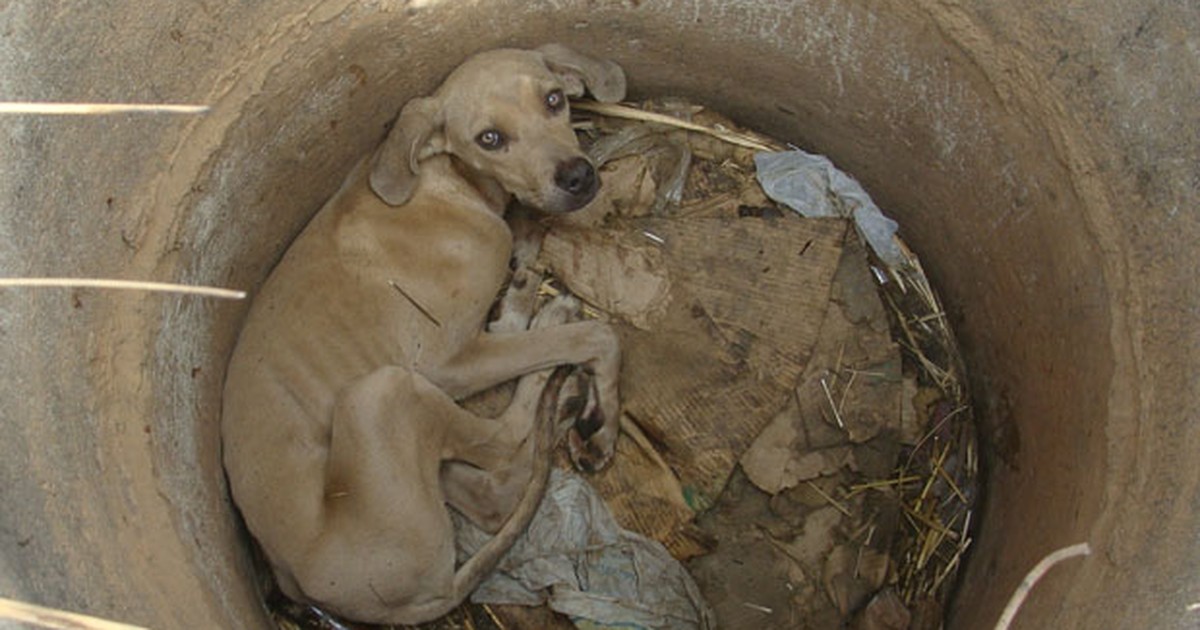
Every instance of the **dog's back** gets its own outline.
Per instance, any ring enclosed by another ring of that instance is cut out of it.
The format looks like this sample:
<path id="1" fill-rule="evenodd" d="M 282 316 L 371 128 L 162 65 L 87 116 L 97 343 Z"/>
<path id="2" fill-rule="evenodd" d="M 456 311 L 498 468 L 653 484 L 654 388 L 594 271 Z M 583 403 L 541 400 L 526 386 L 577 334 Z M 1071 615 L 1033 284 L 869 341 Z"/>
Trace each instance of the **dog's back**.
<path id="1" fill-rule="evenodd" d="M 419 190 L 401 210 L 384 204 L 368 189 L 362 164 L 294 242 L 256 296 L 228 367 L 223 400 L 223 457 L 234 497 L 250 528 L 271 558 L 292 557 L 320 534 L 331 412 L 337 395 L 346 385 L 383 366 L 408 366 L 437 361 L 457 350 L 444 340 L 471 337 L 455 329 L 478 328 L 502 282 L 512 238 L 502 221 L 461 199 L 447 199 L 444 190 Z M 463 273 L 464 265 L 497 271 Z"/>

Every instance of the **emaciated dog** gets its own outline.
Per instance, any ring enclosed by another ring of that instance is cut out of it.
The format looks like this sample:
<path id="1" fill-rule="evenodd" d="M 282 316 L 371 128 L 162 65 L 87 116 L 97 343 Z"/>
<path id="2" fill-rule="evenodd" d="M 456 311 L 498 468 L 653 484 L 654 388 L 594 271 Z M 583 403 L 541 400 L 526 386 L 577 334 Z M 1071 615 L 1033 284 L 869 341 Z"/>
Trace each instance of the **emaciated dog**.
<path id="1" fill-rule="evenodd" d="M 511 200 L 554 214 L 586 206 L 600 186 L 596 171 L 580 150 L 569 120 L 567 96 L 581 95 L 586 87 L 598 100 L 617 101 L 624 95 L 625 77 L 618 66 L 552 44 L 537 50 L 498 50 L 479 54 L 458 67 L 432 96 L 408 101 L 383 145 L 357 167 L 291 246 L 254 300 L 227 371 L 222 424 L 223 456 L 234 499 L 287 596 L 366 622 L 412 624 L 440 617 L 464 600 L 528 524 L 543 494 L 551 443 L 532 430 L 547 367 L 578 364 L 592 376 L 593 404 L 568 435 L 571 455 L 581 469 L 598 469 L 611 458 L 618 430 L 619 345 L 613 329 L 600 322 L 549 323 L 514 332 L 484 332 L 488 311 L 505 281 L 514 238 L 502 215 Z M 500 531 L 488 545 L 456 571 L 454 538 L 447 501 L 483 527 Z M 498 419 L 482 418 L 465 411 L 455 401 L 523 375 L 510 406 Z M 531 480 L 520 499 L 495 490 L 513 486 L 512 479 Z M 454 462 L 460 473 L 444 475 L 445 462 Z M 481 485 L 446 490 L 444 483 Z"/>

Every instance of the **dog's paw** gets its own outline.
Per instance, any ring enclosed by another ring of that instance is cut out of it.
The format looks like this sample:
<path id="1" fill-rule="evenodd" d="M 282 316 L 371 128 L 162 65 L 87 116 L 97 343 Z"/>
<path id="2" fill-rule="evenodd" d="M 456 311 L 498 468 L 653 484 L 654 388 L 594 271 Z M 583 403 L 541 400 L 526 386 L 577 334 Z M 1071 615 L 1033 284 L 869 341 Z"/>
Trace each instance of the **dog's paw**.
<path id="1" fill-rule="evenodd" d="M 493 315 L 487 326 L 488 332 L 513 332 L 525 330 L 529 327 L 536 306 L 538 290 L 542 277 L 540 273 L 528 268 L 519 268 L 514 271 L 509 285 L 493 309 Z"/>
<path id="2" fill-rule="evenodd" d="M 570 457 L 576 468 L 586 472 L 595 472 L 605 467 L 611 459 L 614 451 L 616 432 L 606 431 L 607 425 L 600 403 L 594 375 L 582 368 L 576 368 L 559 390 L 559 402 L 555 418 L 560 431 L 566 429 L 566 440 Z M 556 432 L 556 443 L 563 433 Z"/>
<path id="3" fill-rule="evenodd" d="M 567 441 L 569 454 L 576 468 L 585 472 L 594 473 L 606 467 L 612 459 L 615 449 L 618 422 L 610 422 L 600 403 L 600 397 L 594 377 L 588 375 L 582 403 L 575 405 L 578 412 L 574 416 L 574 421 L 569 431 Z"/>
<path id="4" fill-rule="evenodd" d="M 615 452 L 617 432 L 609 423 L 605 423 L 602 418 L 591 418 L 582 427 L 580 422 L 570 430 L 568 436 L 568 450 L 575 467 L 584 472 L 595 473 L 605 468 L 611 461 Z M 598 430 L 593 427 L 600 426 Z"/>
<path id="5" fill-rule="evenodd" d="M 566 294 L 562 294 L 553 298 L 539 309 L 533 318 L 530 329 L 544 328 L 568 323 L 579 318 L 582 308 L 581 302 L 576 298 Z"/>

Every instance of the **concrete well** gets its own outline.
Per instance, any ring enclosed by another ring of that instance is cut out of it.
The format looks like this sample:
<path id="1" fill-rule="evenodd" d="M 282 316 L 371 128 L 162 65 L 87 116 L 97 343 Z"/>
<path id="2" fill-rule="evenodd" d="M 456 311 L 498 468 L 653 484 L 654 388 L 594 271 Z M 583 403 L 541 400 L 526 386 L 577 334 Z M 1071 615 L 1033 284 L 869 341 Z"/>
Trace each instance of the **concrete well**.
<path id="1" fill-rule="evenodd" d="M 976 547 L 949 617 L 951 628 L 988 628 L 1027 569 L 1054 548 L 1088 540 L 1097 553 L 1056 569 L 1036 588 L 1017 621 L 1020 628 L 1195 628 L 1200 620 L 1200 525 L 1200 112 L 1200 5 L 1149 0 L 801 0 L 357 1 L 119 0 L 61 3 L 19 0 L 0 3 L 0 100 L 181 102 L 211 105 L 205 116 L 0 117 L 0 275 L 117 277 L 254 288 L 356 159 L 375 145 L 402 103 L 429 90 L 465 55 L 484 48 L 560 41 L 621 62 L 636 96 L 678 94 L 709 105 L 748 125 L 824 154 L 859 178 L 902 228 L 946 300 L 965 349 L 984 423 L 990 489 Z M 159 628 L 257 628 L 266 623 L 221 474 L 217 434 L 220 386 L 245 303 L 81 290 L 2 290 L 0 296 L 0 594 Z"/>

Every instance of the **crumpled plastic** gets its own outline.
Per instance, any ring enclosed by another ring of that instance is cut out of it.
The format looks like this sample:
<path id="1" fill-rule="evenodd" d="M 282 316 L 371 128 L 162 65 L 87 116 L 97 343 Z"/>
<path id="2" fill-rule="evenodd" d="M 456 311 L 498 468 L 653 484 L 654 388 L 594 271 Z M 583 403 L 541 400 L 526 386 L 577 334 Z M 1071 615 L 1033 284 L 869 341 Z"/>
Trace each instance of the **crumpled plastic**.
<path id="1" fill-rule="evenodd" d="M 884 264 L 897 269 L 904 267 L 907 261 L 894 237 L 898 229 L 898 224 L 883 214 L 858 182 L 838 169 L 826 157 L 796 149 L 782 152 L 761 152 L 754 155 L 758 181 L 769 198 L 807 217 L 843 217 L 852 219 L 860 235 Z"/>
<path id="2" fill-rule="evenodd" d="M 470 597 L 474 603 L 537 605 L 544 603 L 570 618 L 581 628 L 602 628 L 684 630 L 715 628 L 713 615 L 688 572 L 658 542 L 619 527 L 603 501 L 587 482 L 571 472 L 554 470 L 545 497 L 528 529 L 518 540 L 495 570 Z M 491 537 L 455 513 L 456 539 L 460 559 L 469 557 Z"/>
<path id="3" fill-rule="evenodd" d="M 603 165 L 611 161 L 634 155 L 650 156 L 656 154 L 661 162 L 660 167 L 665 170 L 658 175 L 656 183 L 656 200 L 650 214 L 660 217 L 667 208 L 678 206 L 681 202 L 693 156 L 687 142 L 677 137 L 677 132 L 656 124 L 629 125 L 615 133 L 601 137 L 588 150 L 589 157 L 596 165 Z"/>

